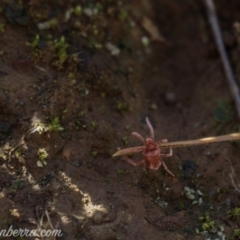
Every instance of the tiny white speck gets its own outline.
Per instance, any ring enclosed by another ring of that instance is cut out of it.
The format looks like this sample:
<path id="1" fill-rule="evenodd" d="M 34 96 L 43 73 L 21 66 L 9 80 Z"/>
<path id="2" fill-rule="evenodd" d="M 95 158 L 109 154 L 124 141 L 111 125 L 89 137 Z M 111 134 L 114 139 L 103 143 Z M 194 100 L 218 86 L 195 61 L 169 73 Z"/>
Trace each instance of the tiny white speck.
<path id="1" fill-rule="evenodd" d="M 191 200 L 194 200 L 195 198 L 195 196 L 193 195 L 187 195 L 187 198 Z"/>
<path id="2" fill-rule="evenodd" d="M 200 197 L 198 201 L 198 205 L 200 206 L 203 202 L 202 198 Z"/>
<path id="3" fill-rule="evenodd" d="M 224 232 L 224 228 L 225 227 L 221 226 L 219 228 L 221 232 Z"/>
<path id="4" fill-rule="evenodd" d="M 149 38 L 145 36 L 144 35 L 141 39 L 141 41 L 144 47 L 145 45 L 145 47 L 149 46 L 150 42 Z"/>
<path id="5" fill-rule="evenodd" d="M 73 9 L 70 9 L 65 12 L 64 21 L 65 22 L 69 21 L 71 17 L 72 12 L 73 14 Z"/>
<path id="6" fill-rule="evenodd" d="M 194 193 L 196 192 L 192 189 L 190 189 L 191 194 L 192 193 Z"/>
<path id="7" fill-rule="evenodd" d="M 120 51 L 120 49 L 116 47 L 116 46 L 111 43 L 107 43 L 106 46 L 106 48 L 110 51 L 112 55 L 119 55 Z"/>
<path id="8" fill-rule="evenodd" d="M 203 196 L 203 193 L 199 190 L 197 190 L 198 195 Z"/>
<path id="9" fill-rule="evenodd" d="M 91 17 L 93 14 L 93 10 L 90 8 L 85 8 L 83 11 L 85 14 L 86 15 L 89 17 Z"/>

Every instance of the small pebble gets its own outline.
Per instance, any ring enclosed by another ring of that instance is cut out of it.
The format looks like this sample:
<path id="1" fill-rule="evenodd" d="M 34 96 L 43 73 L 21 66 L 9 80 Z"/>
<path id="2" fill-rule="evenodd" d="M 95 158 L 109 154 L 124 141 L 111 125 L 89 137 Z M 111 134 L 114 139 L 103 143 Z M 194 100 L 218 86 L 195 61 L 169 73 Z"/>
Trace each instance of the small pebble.
<path id="1" fill-rule="evenodd" d="M 46 30 L 51 28 L 57 25 L 58 23 L 59 22 L 55 19 L 50 19 L 50 20 L 43 22 L 38 23 L 37 26 L 39 30 Z"/>
<path id="2" fill-rule="evenodd" d="M 64 22 L 68 22 L 70 19 L 73 12 L 73 9 L 69 9 L 65 12 L 64 21 Z"/>
<path id="3" fill-rule="evenodd" d="M 198 201 L 196 200 L 191 203 L 194 205 L 198 204 Z"/>
<path id="4" fill-rule="evenodd" d="M 198 201 L 198 205 L 200 206 L 203 202 L 202 198 L 200 197 Z"/>
<path id="5" fill-rule="evenodd" d="M 98 224 L 102 222 L 103 218 L 103 213 L 99 211 L 96 211 L 93 216 L 93 219 L 94 223 Z"/>
<path id="6" fill-rule="evenodd" d="M 163 200 L 159 197 L 158 196 L 155 200 L 155 204 L 156 202 L 159 206 L 163 207 L 167 207 L 168 205 L 168 203 Z"/>
<path id="7" fill-rule="evenodd" d="M 198 195 L 203 196 L 203 193 L 199 190 L 197 190 Z"/>
<path id="8" fill-rule="evenodd" d="M 205 154 L 203 155 L 207 156 L 211 156 L 211 152 L 209 151 L 203 153 Z"/>
<path id="9" fill-rule="evenodd" d="M 42 168 L 44 165 L 43 164 L 39 159 L 37 162 L 37 166 Z"/>
<path id="10" fill-rule="evenodd" d="M 141 38 L 141 41 L 144 47 L 148 47 L 150 43 L 150 41 L 148 37 L 144 36 Z"/>
<path id="11" fill-rule="evenodd" d="M 88 8 L 85 8 L 83 11 L 85 14 L 86 15 L 89 17 L 90 17 L 94 14 L 93 13 L 92 9 Z"/>
<path id="12" fill-rule="evenodd" d="M 195 198 L 195 196 L 193 195 L 187 194 L 186 197 L 191 200 L 194 200 Z"/>
<path id="13" fill-rule="evenodd" d="M 225 227 L 221 226 L 219 228 L 221 232 L 224 232 L 224 228 Z"/>
<path id="14" fill-rule="evenodd" d="M 153 103 L 148 107 L 152 110 L 157 110 L 158 108 L 156 104 L 154 103 Z"/>
<path id="15" fill-rule="evenodd" d="M 6 122 L 0 122 L 0 133 L 7 135 L 9 135 L 11 132 L 11 125 L 10 125 Z"/>
<path id="16" fill-rule="evenodd" d="M 230 206 L 231 202 L 231 200 L 230 199 L 226 199 L 226 205 L 229 206 Z"/>
<path id="17" fill-rule="evenodd" d="M 182 168 L 184 177 L 190 177 L 195 173 L 196 169 L 196 165 L 193 161 L 187 160 L 182 163 Z"/>
<path id="18" fill-rule="evenodd" d="M 212 197 L 217 193 L 213 190 L 211 190 L 208 195 L 210 197 Z"/>
<path id="19" fill-rule="evenodd" d="M 112 55 L 119 55 L 120 53 L 120 49 L 118 47 L 111 43 L 107 43 L 106 46 L 107 50 L 111 52 Z"/>
<path id="20" fill-rule="evenodd" d="M 165 99 L 167 103 L 172 103 L 170 104 L 175 103 L 176 103 L 177 99 L 175 93 L 171 92 L 167 92 L 165 95 Z"/>
<path id="21" fill-rule="evenodd" d="M 78 167 L 82 166 L 82 162 L 78 160 L 74 160 L 76 161 L 73 161 L 73 165 L 77 167 Z"/>
<path id="22" fill-rule="evenodd" d="M 191 189 L 190 188 L 190 193 L 195 193 L 195 190 Z"/>
<path id="23" fill-rule="evenodd" d="M 19 102 L 20 106 L 24 106 L 25 104 L 25 102 L 20 100 Z"/>

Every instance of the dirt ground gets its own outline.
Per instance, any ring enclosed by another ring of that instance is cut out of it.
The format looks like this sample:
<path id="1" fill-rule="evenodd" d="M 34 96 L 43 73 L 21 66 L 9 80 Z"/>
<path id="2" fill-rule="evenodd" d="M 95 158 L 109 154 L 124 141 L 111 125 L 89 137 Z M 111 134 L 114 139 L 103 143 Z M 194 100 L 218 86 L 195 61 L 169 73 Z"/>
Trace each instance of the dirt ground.
<path id="1" fill-rule="evenodd" d="M 168 167 L 177 177 L 170 177 L 162 167 L 157 171 L 131 166 L 121 157 L 111 158 L 117 150 L 142 144 L 130 134 L 135 131 L 146 137 L 150 135 L 145 120 L 147 115 L 154 127 L 156 140 L 166 138 L 170 141 L 187 140 L 238 132 L 240 125 L 207 17 L 204 1 L 124 0 L 120 1 L 110 0 L 93 1 L 89 0 L 54 1 L 40 0 L 17 1 L 3 0 L 0 4 L 0 142 L 0 190 L 0 229 L 43 229 L 61 229 L 62 237 L 8 237 L 8 239 L 77 239 L 88 240 L 163 239 L 167 240 L 178 239 L 240 239 L 239 169 L 239 142 L 229 142 L 173 149 L 173 156 L 164 160 Z M 236 78 L 240 79 L 240 64 L 238 27 L 240 2 L 219 0 L 216 7 L 226 46 Z M 133 161 L 141 161 L 143 156 L 139 153 L 132 156 Z"/>

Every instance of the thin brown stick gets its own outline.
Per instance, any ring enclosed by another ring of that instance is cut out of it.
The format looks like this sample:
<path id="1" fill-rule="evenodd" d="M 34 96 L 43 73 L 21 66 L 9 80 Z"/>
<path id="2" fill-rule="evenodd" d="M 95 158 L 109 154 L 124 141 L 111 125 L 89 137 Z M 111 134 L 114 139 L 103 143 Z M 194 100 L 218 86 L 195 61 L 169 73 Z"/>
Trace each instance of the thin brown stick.
<path id="1" fill-rule="evenodd" d="M 160 147 L 161 148 L 174 148 L 190 146 L 197 145 L 207 144 L 220 142 L 227 141 L 231 141 L 240 140 L 240 133 L 234 133 L 230 134 L 218 136 L 215 136 L 204 138 L 194 140 L 182 141 L 170 142 L 168 143 L 158 142 L 158 144 Z M 135 153 L 140 152 L 144 150 L 144 148 L 143 146 L 139 146 L 137 147 L 127 148 L 119 151 L 114 154 L 113 157 L 129 154 L 131 151 L 131 153 Z"/>
<path id="2" fill-rule="evenodd" d="M 197 145 L 207 144 L 219 142 L 225 141 L 229 141 L 240 140 L 240 133 L 234 133 L 230 134 L 224 135 L 219 136 L 203 138 L 194 140 L 182 141 L 173 142 L 167 143 L 159 143 L 158 145 L 162 148 L 174 148 L 190 146 Z"/>
<path id="3" fill-rule="evenodd" d="M 225 48 L 224 45 L 222 38 L 221 30 L 218 22 L 217 15 L 216 13 L 214 4 L 212 0 L 205 0 L 207 10 L 210 23 L 214 34 L 215 40 L 217 44 L 218 50 L 220 54 L 224 67 L 227 78 L 230 88 L 232 94 L 235 101 L 236 106 L 239 118 L 240 118 L 240 98 L 239 89 L 235 79 L 231 65 Z"/>
<path id="4" fill-rule="evenodd" d="M 135 147 L 123 149 L 119 151 L 112 155 L 114 156 L 111 157 L 122 156 L 120 155 L 125 155 L 129 154 L 129 152 L 130 150 L 132 154 L 135 153 L 136 153 L 140 152 L 144 150 L 144 146 L 137 146 L 139 147 Z"/>

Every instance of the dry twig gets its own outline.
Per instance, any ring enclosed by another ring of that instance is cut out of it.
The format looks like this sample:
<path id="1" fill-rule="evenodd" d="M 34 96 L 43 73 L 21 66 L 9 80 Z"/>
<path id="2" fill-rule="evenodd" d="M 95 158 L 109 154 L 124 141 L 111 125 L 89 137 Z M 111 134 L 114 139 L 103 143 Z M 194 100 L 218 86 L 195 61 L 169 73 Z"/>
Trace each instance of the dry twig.
<path id="1" fill-rule="evenodd" d="M 221 30 L 218 21 L 214 5 L 213 0 L 205 0 L 207 10 L 209 18 L 210 23 L 212 28 L 219 52 L 224 66 L 225 71 L 230 87 L 231 92 L 234 98 L 239 118 L 240 118 L 240 100 L 239 89 L 236 82 L 227 54 L 222 38 Z"/>
<path id="2" fill-rule="evenodd" d="M 193 140 L 182 141 L 170 142 L 165 142 L 167 143 L 162 142 L 158 142 L 158 146 L 162 149 L 167 148 L 175 148 L 192 146 L 197 145 L 207 144 L 221 142 L 225 141 L 229 141 L 240 140 L 240 133 L 234 133 L 230 134 L 218 136 L 215 136 L 204 138 Z M 113 155 L 113 157 L 129 154 L 129 152 L 135 153 L 143 151 L 143 147 L 141 146 L 136 147 L 128 148 L 120 150 Z"/>

